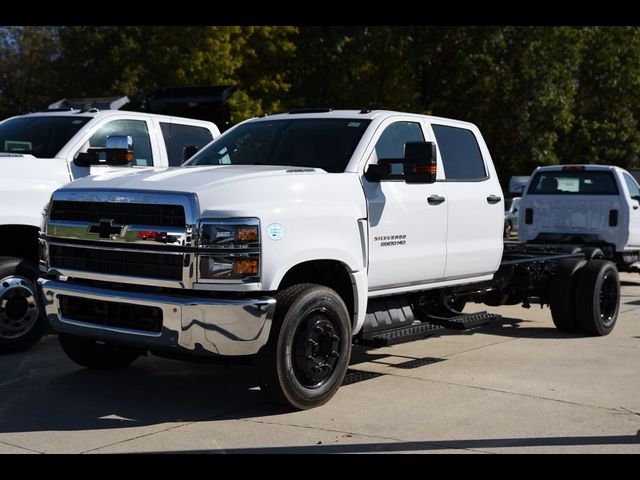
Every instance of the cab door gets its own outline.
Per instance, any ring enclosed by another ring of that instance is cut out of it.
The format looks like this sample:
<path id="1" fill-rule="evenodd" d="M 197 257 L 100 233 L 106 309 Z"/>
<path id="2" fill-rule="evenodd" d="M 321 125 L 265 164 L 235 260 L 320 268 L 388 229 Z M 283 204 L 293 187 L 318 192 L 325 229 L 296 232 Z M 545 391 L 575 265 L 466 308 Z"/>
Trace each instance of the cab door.
<path id="1" fill-rule="evenodd" d="M 446 124 L 432 123 L 430 126 L 436 139 L 438 158 L 444 169 L 444 178 L 441 183 L 445 190 L 448 204 L 447 241 L 447 260 L 444 277 L 448 279 L 469 278 L 493 273 L 499 268 L 503 249 L 504 207 L 503 193 L 487 149 L 479 132 L 466 124 Z"/>
<path id="2" fill-rule="evenodd" d="M 382 290 L 402 286 L 422 284 L 440 280 L 444 274 L 446 259 L 447 201 L 443 183 L 423 184 L 406 184 L 401 178 L 370 181 L 363 177 L 363 185 L 368 205 L 369 225 L 369 265 L 368 274 L 370 291 Z M 427 140 L 422 123 L 413 117 L 392 117 L 381 124 L 374 138 L 374 146 L 368 156 L 367 165 L 377 163 L 378 159 L 403 158 L 405 143 Z M 399 173 L 402 165 L 398 164 L 395 173 Z"/>

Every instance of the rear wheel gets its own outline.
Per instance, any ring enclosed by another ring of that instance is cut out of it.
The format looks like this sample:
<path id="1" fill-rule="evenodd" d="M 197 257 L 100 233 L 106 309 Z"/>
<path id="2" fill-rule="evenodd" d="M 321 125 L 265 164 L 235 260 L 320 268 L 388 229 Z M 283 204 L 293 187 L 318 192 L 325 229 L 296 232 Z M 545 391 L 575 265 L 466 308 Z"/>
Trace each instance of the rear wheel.
<path id="1" fill-rule="evenodd" d="M 578 325 L 581 331 L 590 335 L 599 336 L 608 335 L 613 329 L 618 317 L 620 294 L 620 285 L 618 271 L 612 262 L 604 260 L 590 260 L 580 272 L 577 279 L 577 295 L 576 302 L 578 318 Z"/>
<path id="2" fill-rule="evenodd" d="M 139 351 L 128 347 L 122 347 L 99 343 L 95 340 L 63 333 L 59 333 L 59 340 L 63 350 L 71 360 L 80 365 L 90 369 L 113 369 L 127 367 L 139 357 Z"/>
<path id="3" fill-rule="evenodd" d="M 579 329 L 577 319 L 576 296 L 576 285 L 577 275 L 582 268 L 587 264 L 586 260 L 579 258 L 562 259 L 558 264 L 554 275 L 551 281 L 550 303 L 552 318 L 557 329 L 566 332 L 577 332 Z"/>
<path id="4" fill-rule="evenodd" d="M 351 323 L 348 311 L 343 301 L 335 291 L 329 288 L 314 284 L 301 284 L 284 289 L 276 298 L 276 309 L 268 343 L 258 355 L 255 364 L 261 389 L 274 401 L 296 409 L 307 409 L 322 405 L 332 398 L 342 383 L 348 366 L 351 352 Z"/>
<path id="5" fill-rule="evenodd" d="M 0 353 L 18 352 L 26 350 L 38 342 L 46 330 L 48 325 L 45 317 L 41 311 L 37 298 L 36 280 L 40 274 L 35 265 L 23 259 L 11 257 L 0 257 Z"/>

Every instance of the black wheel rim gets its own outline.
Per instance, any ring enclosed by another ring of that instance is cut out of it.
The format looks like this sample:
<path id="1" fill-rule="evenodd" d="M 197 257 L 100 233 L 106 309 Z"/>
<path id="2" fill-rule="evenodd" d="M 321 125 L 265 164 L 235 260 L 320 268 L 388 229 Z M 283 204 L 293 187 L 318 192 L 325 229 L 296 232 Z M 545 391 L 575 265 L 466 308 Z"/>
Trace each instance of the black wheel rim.
<path id="1" fill-rule="evenodd" d="M 335 318 L 323 307 L 307 314 L 296 330 L 293 341 L 293 370 L 298 381 L 306 388 L 319 388 L 328 382 L 334 372 L 340 356 L 341 339 Z"/>
<path id="2" fill-rule="evenodd" d="M 600 317 L 603 324 L 606 328 L 614 322 L 618 307 L 619 295 L 618 284 L 615 277 L 611 272 L 607 272 L 604 277 L 599 297 L 600 307 Z"/>

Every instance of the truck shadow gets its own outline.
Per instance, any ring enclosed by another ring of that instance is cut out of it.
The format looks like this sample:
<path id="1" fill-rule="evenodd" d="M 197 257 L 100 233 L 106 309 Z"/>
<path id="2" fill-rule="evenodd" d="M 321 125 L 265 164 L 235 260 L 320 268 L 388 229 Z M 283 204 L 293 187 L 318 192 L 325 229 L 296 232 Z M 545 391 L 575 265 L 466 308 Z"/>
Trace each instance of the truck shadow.
<path id="1" fill-rule="evenodd" d="M 525 324 L 533 323 L 535 322 L 517 318 L 503 317 L 499 320 L 494 321 L 490 324 L 469 330 L 464 331 L 446 330 L 440 332 L 435 336 L 472 335 L 481 333 L 514 338 L 564 339 L 571 338 L 586 338 L 587 335 L 580 333 L 563 332 L 558 330 L 554 327 L 532 327 Z"/>
<path id="2" fill-rule="evenodd" d="M 0 433 L 17 432 L 99 430 L 161 425 L 174 422 L 195 422 L 215 419 L 219 417 L 238 418 L 255 415 L 255 407 L 260 406 L 260 415 L 265 416 L 286 413 L 286 409 L 270 403 L 259 389 L 252 368 L 242 366 L 196 365 L 152 357 L 138 360 L 129 368 L 111 371 L 92 371 L 76 366 L 65 357 L 56 342 L 46 347 L 55 350 L 55 355 L 47 355 L 49 362 L 32 361 L 35 352 L 4 357 L 0 370 Z M 13 358 L 17 370 L 8 373 L 6 361 Z"/>
<path id="3" fill-rule="evenodd" d="M 94 371 L 81 368 L 68 360 L 53 337 L 25 353 L 0 357 L 0 433 L 17 432 L 99 430 L 162 425 L 161 424 L 261 417 L 284 414 L 291 411 L 271 403 L 260 390 L 251 366 L 197 365 L 150 356 L 136 361 L 130 368 L 112 371 Z M 551 328 L 521 326 L 526 320 L 503 317 L 498 323 L 466 332 L 442 331 L 436 336 L 469 335 L 481 333 L 519 338 L 559 339 L 583 336 L 563 333 Z M 352 384 L 382 375 L 358 370 L 358 363 L 369 362 L 388 364 L 384 357 L 397 357 L 403 354 L 354 346 L 350 369 L 344 384 Z M 407 356 L 405 361 L 395 362 L 394 367 L 407 369 L 420 367 L 446 360 L 432 357 L 417 358 Z"/>
<path id="4" fill-rule="evenodd" d="M 635 435 L 540 437 L 518 438 L 498 438 L 425 441 L 356 443 L 331 445 L 277 446 L 258 448 L 242 448 L 152 452 L 148 453 L 210 453 L 241 454 L 245 453 L 264 454 L 273 454 L 294 453 L 298 454 L 339 453 L 386 453 L 435 451 L 450 450 L 474 450 L 480 453 L 485 449 L 492 449 L 492 453 L 496 453 L 493 449 L 508 448 L 533 448 L 603 446 L 640 445 L 640 431 Z M 529 453 L 538 453 L 535 449 Z M 562 452 L 554 450 L 553 454 Z"/>

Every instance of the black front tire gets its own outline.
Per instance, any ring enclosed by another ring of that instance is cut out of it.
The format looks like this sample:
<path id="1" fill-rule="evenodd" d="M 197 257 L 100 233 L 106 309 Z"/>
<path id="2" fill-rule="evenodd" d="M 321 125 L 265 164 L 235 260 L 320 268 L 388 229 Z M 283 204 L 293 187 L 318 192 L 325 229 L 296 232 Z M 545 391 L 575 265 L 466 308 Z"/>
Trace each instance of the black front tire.
<path id="1" fill-rule="evenodd" d="M 274 401 L 288 407 L 300 410 L 321 406 L 332 398 L 344 380 L 351 354 L 352 330 L 349 312 L 341 297 L 331 288 L 314 284 L 299 284 L 287 288 L 276 296 L 276 308 L 268 342 L 256 357 L 255 366 L 260 386 L 263 392 Z"/>
<path id="2" fill-rule="evenodd" d="M 558 264 L 554 275 L 551 281 L 550 303 L 552 318 L 555 325 L 558 330 L 566 332 L 578 332 L 579 328 L 577 320 L 578 315 L 576 306 L 577 278 L 579 271 L 587 264 L 586 260 L 579 258 L 562 259 Z"/>
<path id="3" fill-rule="evenodd" d="M 620 291 L 620 283 L 617 268 L 612 262 L 604 260 L 590 260 L 580 272 L 577 279 L 577 290 L 576 303 L 578 318 L 578 325 L 581 331 L 589 335 L 598 336 L 608 335 L 614 328 L 619 311 Z"/>
<path id="4" fill-rule="evenodd" d="M 39 271 L 33 263 L 16 257 L 0 257 L 0 353 L 12 353 L 24 351 L 36 344 L 47 330 L 48 323 L 38 300 L 36 281 L 39 276 Z"/>
<path id="5" fill-rule="evenodd" d="M 140 353 L 138 350 L 126 347 L 122 347 L 99 343 L 95 340 L 63 333 L 59 333 L 58 337 L 62 348 L 66 355 L 74 362 L 84 367 L 91 369 L 114 369 L 127 367 L 139 357 Z"/>

